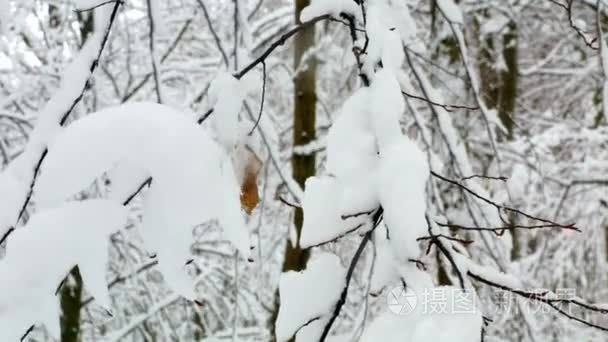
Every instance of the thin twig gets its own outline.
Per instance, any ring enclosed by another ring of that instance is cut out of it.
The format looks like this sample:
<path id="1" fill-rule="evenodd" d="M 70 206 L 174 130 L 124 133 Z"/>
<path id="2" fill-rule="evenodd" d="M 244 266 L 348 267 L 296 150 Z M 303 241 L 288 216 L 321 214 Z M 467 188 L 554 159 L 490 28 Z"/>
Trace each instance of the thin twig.
<path id="1" fill-rule="evenodd" d="M 92 7 L 87 8 L 83 9 L 75 9 L 74 12 L 77 13 L 81 13 L 93 10 L 111 3 L 116 3 L 123 4 L 125 3 L 121 0 L 109 0 L 104 2 L 103 2 Z"/>
<path id="2" fill-rule="evenodd" d="M 423 101 L 435 106 L 443 107 L 446 111 L 451 112 L 454 110 L 458 109 L 475 110 L 479 110 L 479 107 L 469 106 L 460 105 L 442 104 L 432 101 L 430 99 L 412 94 L 409 93 L 402 90 L 401 93 L 406 96 L 414 99 Z"/>
<path id="3" fill-rule="evenodd" d="M 266 88 L 266 65 L 265 61 L 261 61 L 262 67 L 262 71 L 263 75 L 262 80 L 262 90 L 260 107 L 259 114 L 256 121 L 254 125 L 248 134 L 250 136 L 252 135 L 254 131 L 258 126 L 261 119 L 264 107 Z"/>
<path id="4" fill-rule="evenodd" d="M 228 57 L 221 43 L 221 41 L 217 33 L 212 24 L 210 16 L 205 5 L 202 0 L 197 0 L 198 3 L 202 9 L 210 31 L 222 56 L 222 58 L 226 66 L 228 66 L 229 62 Z"/>

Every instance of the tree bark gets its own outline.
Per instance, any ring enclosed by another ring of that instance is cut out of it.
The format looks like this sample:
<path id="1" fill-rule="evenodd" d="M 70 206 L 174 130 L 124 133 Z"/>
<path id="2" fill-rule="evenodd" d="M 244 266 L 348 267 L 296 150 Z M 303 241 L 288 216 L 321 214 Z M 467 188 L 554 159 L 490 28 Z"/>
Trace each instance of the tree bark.
<path id="1" fill-rule="evenodd" d="M 75 342 L 79 341 L 80 329 L 80 312 L 82 301 L 82 280 L 77 267 L 74 267 L 70 273 L 66 281 L 60 289 L 60 300 L 61 312 L 62 312 L 60 320 L 61 328 L 61 342 Z"/>
<path id="2" fill-rule="evenodd" d="M 316 135 L 315 129 L 316 119 L 316 94 L 315 90 L 316 76 L 316 63 L 314 58 L 307 60 L 307 67 L 297 75 L 294 81 L 293 146 L 305 145 L 313 141 Z M 295 181 L 303 187 L 306 179 L 316 173 L 316 157 L 313 153 L 309 155 L 293 154 L 291 159 L 292 169 L 292 175 Z M 294 40 L 295 47 L 294 58 L 294 65 L 297 70 L 306 51 L 314 45 L 315 35 L 315 27 L 311 25 L 299 33 Z M 283 267 L 283 271 L 298 270 L 304 269 L 308 258 L 308 253 L 297 246 L 288 241 Z M 300 236 L 303 222 L 303 211 L 299 208 L 295 211 L 294 224 L 297 233 L 298 241 Z M 296 22 L 299 22 L 300 11 L 309 4 L 309 0 L 296 0 Z"/>
<path id="3" fill-rule="evenodd" d="M 302 62 L 307 63 L 307 67 L 296 75 L 294 82 L 293 146 L 305 145 L 313 141 L 316 136 L 315 128 L 316 122 L 316 58 L 301 61 L 307 50 L 315 45 L 315 28 L 313 24 L 298 33 L 294 38 L 294 65 L 296 70 Z M 282 271 L 298 271 L 304 269 L 309 256 L 309 252 L 300 248 L 298 243 L 301 233 L 303 221 L 303 212 L 301 208 L 296 208 L 293 224 L 294 223 L 297 239 L 293 244 L 288 238 Z M 293 179 L 303 188 L 307 178 L 316 174 L 316 158 L 315 153 L 308 155 L 301 155 L 293 154 L 291 159 Z M 300 23 L 299 17 L 301 12 L 310 2 L 309 0 L 295 0 L 295 23 Z M 278 311 L 279 296 L 277 292 L 277 300 L 275 313 L 272 321 L 275 322 Z M 274 339 L 274 324 L 271 329 Z"/>

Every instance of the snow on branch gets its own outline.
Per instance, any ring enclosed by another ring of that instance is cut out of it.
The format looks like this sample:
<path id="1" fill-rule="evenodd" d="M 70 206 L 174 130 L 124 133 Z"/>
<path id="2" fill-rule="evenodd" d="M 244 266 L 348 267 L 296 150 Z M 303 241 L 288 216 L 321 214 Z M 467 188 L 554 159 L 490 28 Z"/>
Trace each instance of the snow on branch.
<path id="1" fill-rule="evenodd" d="M 332 1 L 320 0 L 312 0 L 310 5 L 305 8 L 302 12 L 300 18 L 301 22 L 306 22 L 312 20 L 313 18 L 325 15 L 330 15 L 336 18 L 343 14 L 354 16 L 360 13 L 357 4 L 352 0 L 336 0 Z"/>
<path id="2" fill-rule="evenodd" d="M 154 183 L 145 199 L 144 228 L 143 234 L 151 252 L 170 257 L 176 268 L 180 268 L 189 258 L 189 243 L 193 226 L 209 220 L 218 219 L 228 238 L 244 257 L 248 257 L 250 243 L 240 210 L 240 192 L 230 159 L 204 131 L 187 117 L 165 106 L 151 103 L 130 103 L 119 107 L 107 109 L 74 122 L 49 148 L 49 157 L 43 165 L 43 170 L 35 190 L 39 207 L 52 206 L 72 196 L 87 186 L 97 177 L 115 165 L 126 162 L 148 172 Z M 170 241 L 174 241 L 175 245 L 167 244 L 169 227 L 173 227 Z"/>
<path id="3" fill-rule="evenodd" d="M 249 234 L 244 224 L 240 204 L 240 190 L 230 158 L 201 128 L 187 117 L 163 105 L 151 103 L 130 103 L 119 107 L 107 109 L 76 121 L 61 133 L 48 147 L 48 155 L 42 164 L 39 178 L 34 189 L 39 215 L 59 206 L 92 183 L 98 176 L 114 167 L 126 165 L 138 172 L 130 173 L 137 181 L 144 170 L 154 182 L 145 197 L 142 234 L 148 251 L 158 256 L 158 266 L 168 284 L 181 296 L 194 300 L 195 296 L 192 282 L 185 273 L 184 266 L 191 258 L 191 233 L 194 226 L 212 220 L 218 220 L 226 236 L 244 257 L 248 257 L 250 250 Z M 84 261 L 80 270 L 84 280 L 93 279 L 91 292 L 106 309 L 109 305 L 105 279 L 106 266 L 90 258 Z M 8 246 L 9 256 L 0 265 L 10 265 L 10 256 L 31 251 L 31 241 L 48 238 L 36 230 L 24 227 L 9 237 Z M 81 231 L 81 235 L 49 230 L 68 239 L 85 234 L 99 244 L 94 247 L 70 240 L 73 246 L 83 246 L 79 253 L 107 256 L 107 231 L 94 227 L 95 231 Z M 65 276 L 65 272 L 51 277 L 41 276 L 54 290 Z M 126 210 L 120 205 L 128 203 L 128 199 L 115 202 L 122 211 Z M 48 245 L 60 249 L 68 242 Z M 0 300 L 1 308 L 8 300 Z M 19 236 L 31 236 L 27 241 Z M 49 251 L 54 258 L 57 251 Z M 101 224 L 108 221 L 92 220 Z M 81 208 L 75 205 L 74 212 Z M 32 273 L 29 268 L 24 274 Z"/>
<path id="4" fill-rule="evenodd" d="M 125 226 L 128 210 L 119 204 L 106 200 L 89 200 L 78 202 L 69 202 L 58 207 L 37 212 L 27 224 L 9 237 L 6 256 L 0 263 L 0 273 L 5 281 L 0 282 L 0 338 L 4 341 L 17 341 L 32 323 L 43 323 L 55 337 L 59 337 L 59 309 L 55 291 L 57 286 L 74 265 L 78 265 L 84 284 L 95 299 L 96 303 L 110 311 L 111 305 L 105 278 L 108 257 L 109 235 Z"/>
<path id="5" fill-rule="evenodd" d="M 332 311 L 339 299 L 345 285 L 346 271 L 342 266 L 339 259 L 336 255 L 324 252 L 312 257 L 304 271 L 300 272 L 289 272 L 281 275 L 279 293 L 281 301 L 276 324 L 276 339 L 281 342 L 289 340 L 296 334 L 304 333 L 308 336 L 317 335 L 317 338 L 309 338 L 305 340 L 317 340 L 322 332 L 317 324 L 310 324 L 316 321 L 327 322 Z M 309 325 L 316 328 L 316 332 L 305 332 L 301 329 Z"/>
<path id="6" fill-rule="evenodd" d="M 108 39 L 110 31 L 118 12 L 121 3 L 116 1 L 112 8 L 100 7 L 95 12 L 95 27 L 93 35 L 89 38 L 79 54 L 65 71 L 60 87 L 39 114 L 38 123 L 32 133 L 23 153 L 9 165 L 0 176 L 0 188 L 10 188 L 12 200 L 3 209 L 4 214 L 0 218 L 0 244 L 5 241 L 8 236 L 15 228 L 24 214 L 31 199 L 41 165 L 47 154 L 47 146 L 58 133 L 82 98 L 98 65 L 104 47 Z"/>

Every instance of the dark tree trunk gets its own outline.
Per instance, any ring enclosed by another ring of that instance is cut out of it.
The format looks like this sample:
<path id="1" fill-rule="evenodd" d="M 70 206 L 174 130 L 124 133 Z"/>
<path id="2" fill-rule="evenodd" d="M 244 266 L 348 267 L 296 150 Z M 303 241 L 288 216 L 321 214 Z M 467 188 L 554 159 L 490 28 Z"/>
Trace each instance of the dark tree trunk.
<path id="1" fill-rule="evenodd" d="M 293 146 L 308 144 L 316 138 L 315 128 L 316 122 L 316 61 L 314 57 L 305 61 L 308 67 L 298 74 L 294 81 L 294 106 L 293 129 Z M 299 208 L 295 211 L 294 224 L 297 235 L 297 240 L 294 245 L 288 239 L 286 248 L 282 271 L 298 271 L 304 269 L 309 256 L 309 252 L 300 248 L 297 242 L 301 234 L 303 219 L 303 211 Z M 316 157 L 314 153 L 306 156 L 293 154 L 291 159 L 293 179 L 303 188 L 307 178 L 316 174 Z M 315 42 L 315 28 L 312 24 L 297 34 L 294 38 L 294 65 L 298 68 L 307 50 L 313 47 Z M 295 0 L 295 22 L 300 23 L 299 19 L 301 11 L 309 4 L 310 0 Z M 278 311 L 278 293 L 276 307 L 272 322 L 274 323 Z M 271 330 L 274 336 L 274 324 Z"/>
<path id="2" fill-rule="evenodd" d="M 82 280 L 77 267 L 74 267 L 70 273 L 66 281 L 61 288 L 59 292 L 60 297 L 61 313 L 60 323 L 61 325 L 61 342 L 75 342 L 79 341 L 80 329 L 80 312 L 82 301 Z"/>

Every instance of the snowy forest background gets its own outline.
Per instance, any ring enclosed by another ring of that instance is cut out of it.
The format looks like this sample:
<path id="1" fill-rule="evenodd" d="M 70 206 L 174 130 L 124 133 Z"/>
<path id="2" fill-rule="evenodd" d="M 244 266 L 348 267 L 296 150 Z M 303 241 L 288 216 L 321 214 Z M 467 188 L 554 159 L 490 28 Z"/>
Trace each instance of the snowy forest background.
<path id="1" fill-rule="evenodd" d="M 608 28 L 608 2 L 597 0 L 317 0 L 306 10 L 309 0 L 104 0 L 0 0 L 0 340 L 38 341 L 270 341 L 295 339 L 299 341 L 605 341 L 608 329 L 608 217 L 608 50 L 604 33 Z M 446 288 L 462 290 L 478 310 L 468 317 L 452 313 L 421 318 L 392 312 L 390 298 L 399 289 L 430 290 L 442 300 L 451 300 Z M 122 160 L 150 165 L 145 173 Z M 233 210 L 240 195 L 241 211 Z M 235 230 L 242 216 L 245 228 Z"/>

